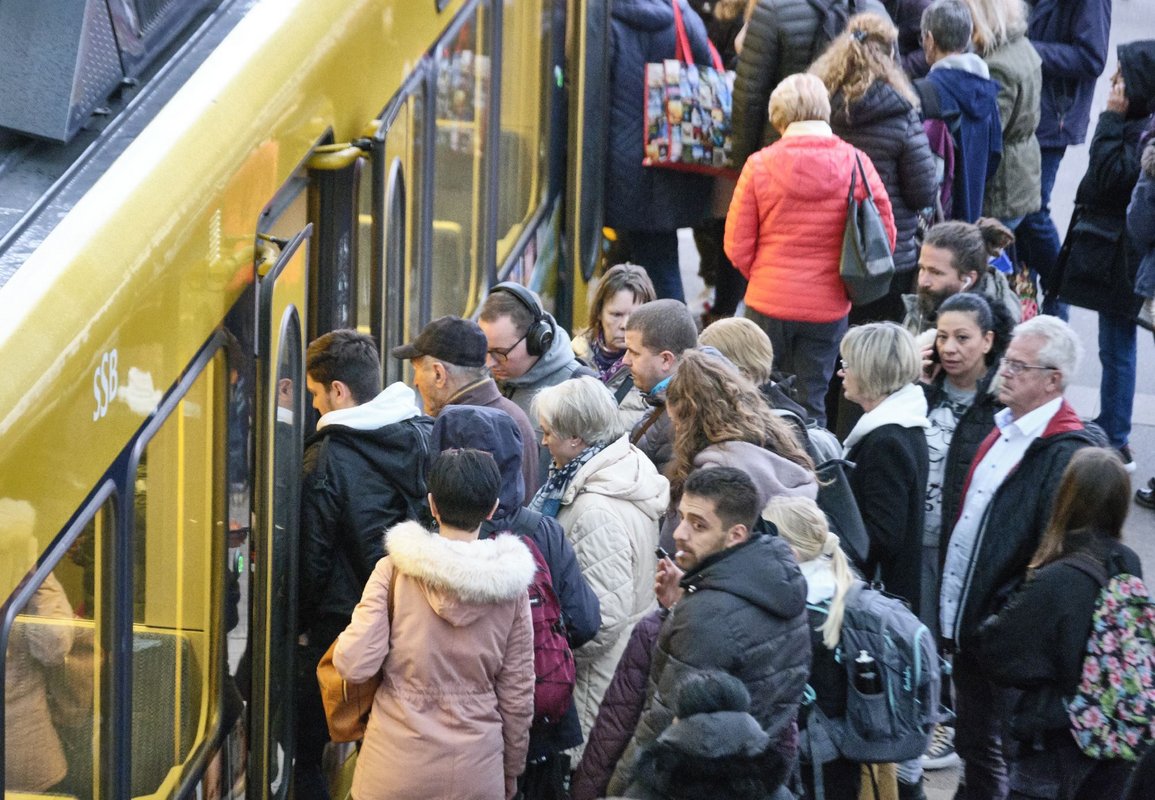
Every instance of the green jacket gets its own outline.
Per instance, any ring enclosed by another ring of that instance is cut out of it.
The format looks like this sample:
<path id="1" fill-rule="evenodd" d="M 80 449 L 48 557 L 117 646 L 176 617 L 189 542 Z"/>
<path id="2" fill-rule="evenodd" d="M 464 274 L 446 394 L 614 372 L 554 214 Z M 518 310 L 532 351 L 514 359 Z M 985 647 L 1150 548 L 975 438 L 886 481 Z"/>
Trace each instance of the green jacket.
<path id="1" fill-rule="evenodd" d="M 983 205 L 983 215 L 1004 220 L 1018 218 L 1039 209 L 1041 197 L 1041 155 L 1035 133 L 1040 121 L 1040 102 L 1042 79 L 1041 60 L 1031 43 L 1021 34 L 1005 45 L 984 57 L 990 71 L 990 77 L 1000 84 L 998 103 L 1003 135 L 1003 153 L 997 172 L 987 183 Z"/>

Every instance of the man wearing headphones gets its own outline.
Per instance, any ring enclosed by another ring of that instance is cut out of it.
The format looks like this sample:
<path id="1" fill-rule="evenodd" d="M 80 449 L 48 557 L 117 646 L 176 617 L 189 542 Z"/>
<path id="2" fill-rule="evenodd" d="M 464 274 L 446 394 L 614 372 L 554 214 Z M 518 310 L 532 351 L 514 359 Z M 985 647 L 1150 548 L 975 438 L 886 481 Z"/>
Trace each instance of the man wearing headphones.
<path id="1" fill-rule="evenodd" d="M 515 282 L 502 282 L 492 288 L 481 309 L 479 322 L 488 342 L 487 365 L 503 394 L 525 411 L 533 425 L 540 446 L 542 432 L 539 421 L 531 410 L 532 400 L 539 389 L 552 386 L 579 375 L 595 375 L 577 360 L 573 352 L 570 337 L 543 308 L 537 296 L 527 288 Z M 539 470 L 543 478 L 551 462 L 551 456 L 545 448 L 540 447 Z"/>

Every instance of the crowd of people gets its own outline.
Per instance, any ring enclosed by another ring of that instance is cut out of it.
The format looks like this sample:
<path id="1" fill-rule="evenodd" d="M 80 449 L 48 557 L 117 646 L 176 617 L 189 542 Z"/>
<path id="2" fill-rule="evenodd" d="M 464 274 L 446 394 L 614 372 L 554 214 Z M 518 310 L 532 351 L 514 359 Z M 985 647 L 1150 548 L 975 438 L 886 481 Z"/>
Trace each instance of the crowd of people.
<path id="1" fill-rule="evenodd" d="M 1101 587 L 1118 575 L 1142 578 L 1139 558 L 1120 540 L 1131 502 L 1155 508 L 1155 485 L 1131 495 L 1129 434 L 1138 325 L 1150 326 L 1155 267 L 1155 41 L 1123 44 L 1107 107 L 1098 119 L 1071 229 L 1060 238 L 1048 211 L 1059 160 L 1088 131 L 1092 89 L 1105 64 L 1111 0 L 867 0 L 825 39 L 822 14 L 810 0 L 677 1 L 694 62 L 711 63 L 710 41 L 735 71 L 732 158 L 736 180 L 641 166 L 642 66 L 674 53 L 675 7 L 669 0 L 613 0 L 606 219 L 630 259 L 604 270 L 571 337 L 530 289 L 514 282 L 493 286 L 474 320 L 443 316 L 390 354 L 411 364 L 414 386 L 381 386 L 381 359 L 370 337 L 347 329 L 323 334 L 307 350 L 307 387 L 321 416 L 304 457 L 295 783 L 298 797 L 328 797 L 322 763 L 327 727 L 313 667 L 326 649 L 346 682 L 380 678 L 352 783 L 355 800 L 413 797 L 509 799 L 858 797 L 864 764 L 844 755 L 815 764 L 815 719 L 846 716 L 856 655 L 841 646 L 855 594 L 872 581 L 904 601 L 948 664 L 918 756 L 893 759 L 900 800 L 924 798 L 923 771 L 961 763 L 959 799 L 1145 797 L 1135 761 L 1091 757 L 1072 735 L 1064 701 L 1079 684 Z M 888 292 L 855 306 L 840 275 L 848 201 L 872 197 L 894 262 Z M 1082 421 L 1064 397 L 1084 349 L 1065 319 L 1069 302 L 1099 312 L 1100 417 Z M 684 302 L 675 231 L 692 225 L 718 297 L 701 321 Z M 563 633 L 573 663 L 565 714 L 542 713 L 540 659 L 549 633 Z M 862 553 L 841 527 L 847 515 L 861 521 Z M 845 467 L 843 494 L 827 464 Z M 554 603 L 561 621 L 540 622 Z"/>

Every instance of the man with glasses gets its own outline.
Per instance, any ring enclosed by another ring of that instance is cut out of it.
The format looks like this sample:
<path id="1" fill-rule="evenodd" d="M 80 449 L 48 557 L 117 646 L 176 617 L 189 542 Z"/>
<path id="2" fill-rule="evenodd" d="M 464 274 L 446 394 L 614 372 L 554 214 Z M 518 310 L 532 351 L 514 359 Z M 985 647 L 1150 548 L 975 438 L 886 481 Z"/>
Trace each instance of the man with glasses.
<path id="1" fill-rule="evenodd" d="M 943 638 L 954 643 L 955 655 L 953 670 L 957 713 L 955 747 L 965 763 L 964 779 L 956 798 L 1005 799 L 1010 785 L 1001 745 L 1001 729 L 1011 712 L 1014 694 L 987 681 L 973 655 L 972 639 L 983 619 L 999 609 L 1021 582 L 1051 516 L 1053 501 L 1062 475 L 1074 451 L 1097 443 L 1062 395 L 1082 356 L 1082 347 L 1074 331 L 1057 317 L 1039 316 L 1017 326 L 1000 368 L 999 400 L 1007 407 L 995 416 L 996 426 L 980 446 L 964 487 L 962 509 L 950 535 L 941 587 L 940 620 Z"/>
<path id="2" fill-rule="evenodd" d="M 479 324 L 488 342 L 486 363 L 502 394 L 525 412 L 534 428 L 535 439 L 539 446 L 539 485 L 553 460 L 546 449 L 540 446 L 542 433 L 539 421 L 531 410 L 531 403 L 538 390 L 581 375 L 594 375 L 574 355 L 569 335 L 541 305 L 536 295 L 522 285 L 506 282 L 494 287 L 481 307 Z"/>

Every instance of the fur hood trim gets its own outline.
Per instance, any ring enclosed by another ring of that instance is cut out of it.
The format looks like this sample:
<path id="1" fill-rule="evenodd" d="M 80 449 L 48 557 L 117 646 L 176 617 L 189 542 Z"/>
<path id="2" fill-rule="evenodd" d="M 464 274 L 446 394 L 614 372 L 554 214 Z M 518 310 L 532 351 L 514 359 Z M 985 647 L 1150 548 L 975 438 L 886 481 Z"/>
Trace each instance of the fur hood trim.
<path id="1" fill-rule="evenodd" d="M 1143 151 L 1141 159 L 1142 168 L 1145 174 L 1151 178 L 1155 178 L 1155 137 L 1146 145 Z"/>
<path id="2" fill-rule="evenodd" d="M 489 604 L 507 601 L 525 593 L 536 572 L 536 562 L 519 536 L 505 534 L 489 539 L 464 542 L 446 539 L 414 522 L 403 522 L 390 529 L 385 536 L 386 547 L 395 568 L 402 574 L 416 579 L 438 593 L 455 597 L 468 604 Z"/>

